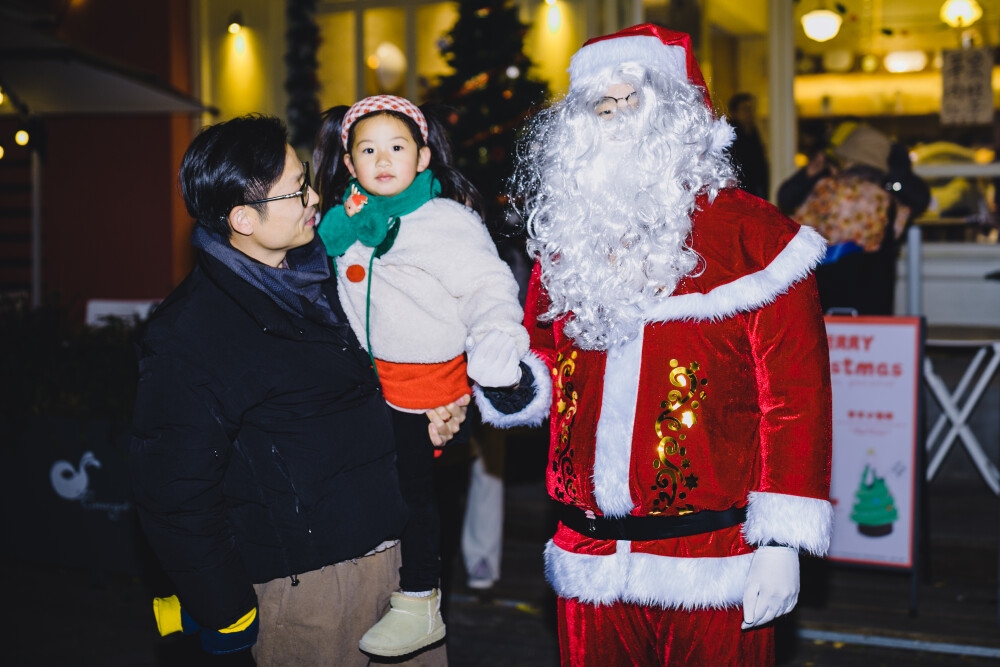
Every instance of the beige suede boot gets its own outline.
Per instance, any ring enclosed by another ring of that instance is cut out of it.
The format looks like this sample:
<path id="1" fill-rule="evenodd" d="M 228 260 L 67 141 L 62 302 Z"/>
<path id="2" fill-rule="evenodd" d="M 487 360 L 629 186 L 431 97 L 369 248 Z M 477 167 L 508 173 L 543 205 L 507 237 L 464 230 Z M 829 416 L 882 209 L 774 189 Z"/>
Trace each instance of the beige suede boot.
<path id="1" fill-rule="evenodd" d="M 359 648 L 369 654 L 386 657 L 394 657 L 408 654 L 434 643 L 445 637 L 446 628 L 440 613 L 440 589 L 433 589 L 432 595 L 425 597 L 406 596 L 400 592 L 392 592 L 390 600 L 390 610 L 384 617 L 365 633 L 359 643 Z"/>

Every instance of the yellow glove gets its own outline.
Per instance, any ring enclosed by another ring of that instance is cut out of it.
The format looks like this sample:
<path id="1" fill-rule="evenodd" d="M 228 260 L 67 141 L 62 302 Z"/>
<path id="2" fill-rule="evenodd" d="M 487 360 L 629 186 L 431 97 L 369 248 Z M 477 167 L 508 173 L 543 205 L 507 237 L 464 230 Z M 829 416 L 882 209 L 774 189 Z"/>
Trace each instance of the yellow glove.
<path id="1" fill-rule="evenodd" d="M 153 610 L 160 636 L 165 636 L 177 632 L 188 634 L 198 631 L 199 627 L 184 611 L 177 596 L 173 596 L 153 599 Z"/>
<path id="2" fill-rule="evenodd" d="M 227 627 L 219 630 L 202 630 L 201 635 L 201 645 L 204 650 L 213 654 L 224 654 L 244 649 L 255 644 L 258 630 L 257 609 L 254 607 L 234 623 Z M 185 611 L 176 595 L 165 598 L 153 598 L 153 608 L 158 630 L 162 637 L 179 631 L 189 635 L 202 629 Z"/>

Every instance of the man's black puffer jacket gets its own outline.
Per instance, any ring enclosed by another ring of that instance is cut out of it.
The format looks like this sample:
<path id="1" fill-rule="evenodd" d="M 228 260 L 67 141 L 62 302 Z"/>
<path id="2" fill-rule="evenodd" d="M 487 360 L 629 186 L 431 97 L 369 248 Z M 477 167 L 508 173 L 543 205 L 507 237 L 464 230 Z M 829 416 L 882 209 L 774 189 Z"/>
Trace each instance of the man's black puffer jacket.
<path id="1" fill-rule="evenodd" d="M 290 315 L 216 259 L 202 252 L 197 267 L 152 315 L 139 348 L 140 374 L 130 461 L 138 512 L 146 533 L 187 612 L 203 627 L 224 629 L 257 604 L 252 584 L 300 573 L 359 556 L 400 533 L 407 515 L 398 487 L 392 431 L 387 408 L 377 380 L 340 307 L 333 277 L 323 288 L 340 324 L 334 327 Z"/>

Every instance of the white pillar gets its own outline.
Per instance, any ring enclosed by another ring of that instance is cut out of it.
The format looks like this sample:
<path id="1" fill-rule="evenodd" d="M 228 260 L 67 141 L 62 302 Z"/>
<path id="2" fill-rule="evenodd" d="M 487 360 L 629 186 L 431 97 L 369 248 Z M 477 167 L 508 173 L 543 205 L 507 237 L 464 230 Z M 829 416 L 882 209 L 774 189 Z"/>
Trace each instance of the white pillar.
<path id="1" fill-rule="evenodd" d="M 599 34 L 610 34 L 616 31 L 621 27 L 618 24 L 618 0 L 606 0 L 603 4 L 603 24 Z"/>
<path id="2" fill-rule="evenodd" d="M 795 29 L 793 11 L 793 0 L 768 0 L 769 21 L 768 44 L 768 96 L 771 176 L 770 200 L 775 202 L 777 187 L 795 171 L 796 133 L 797 122 L 794 100 L 794 41 Z"/>
<path id="3" fill-rule="evenodd" d="M 643 23 L 645 19 L 645 9 L 643 0 L 632 0 L 631 4 L 630 19 L 628 26 L 623 26 L 626 27 Z"/>
<path id="4" fill-rule="evenodd" d="M 922 273 L 922 231 L 918 224 L 911 224 L 907 233 L 907 244 L 906 248 L 907 266 L 907 315 L 914 316 L 919 316 L 923 314 Z"/>

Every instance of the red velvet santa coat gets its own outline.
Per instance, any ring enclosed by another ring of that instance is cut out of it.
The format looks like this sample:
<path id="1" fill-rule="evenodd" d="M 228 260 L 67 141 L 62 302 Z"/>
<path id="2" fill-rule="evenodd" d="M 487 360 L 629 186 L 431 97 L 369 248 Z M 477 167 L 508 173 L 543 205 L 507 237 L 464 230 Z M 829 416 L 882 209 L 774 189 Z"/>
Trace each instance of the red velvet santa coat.
<path id="1" fill-rule="evenodd" d="M 811 270 L 825 253 L 826 243 L 812 228 L 798 226 L 767 203 L 736 190 L 724 190 L 711 205 L 704 197 L 693 219 L 692 246 L 706 262 L 703 274 L 683 279 L 672 295 L 653 308 L 640 338 L 604 352 L 581 350 L 563 334 L 562 322 L 540 323 L 536 317 L 548 308 L 536 265 L 524 315 L 534 353 L 548 368 L 534 367 L 536 377 L 548 371 L 551 381 L 551 439 L 546 485 L 553 499 L 605 516 L 677 514 L 747 506 L 748 518 L 744 525 L 684 538 L 637 542 L 590 539 L 560 524 L 545 553 L 547 577 L 559 595 L 597 604 L 620 600 L 664 607 L 713 608 L 740 605 L 754 546 L 774 541 L 821 556 L 828 548 L 833 511 L 828 501 L 831 451 L 831 395 L 826 334 Z M 501 425 L 538 422 L 539 401 L 515 415 L 486 415 Z"/>

